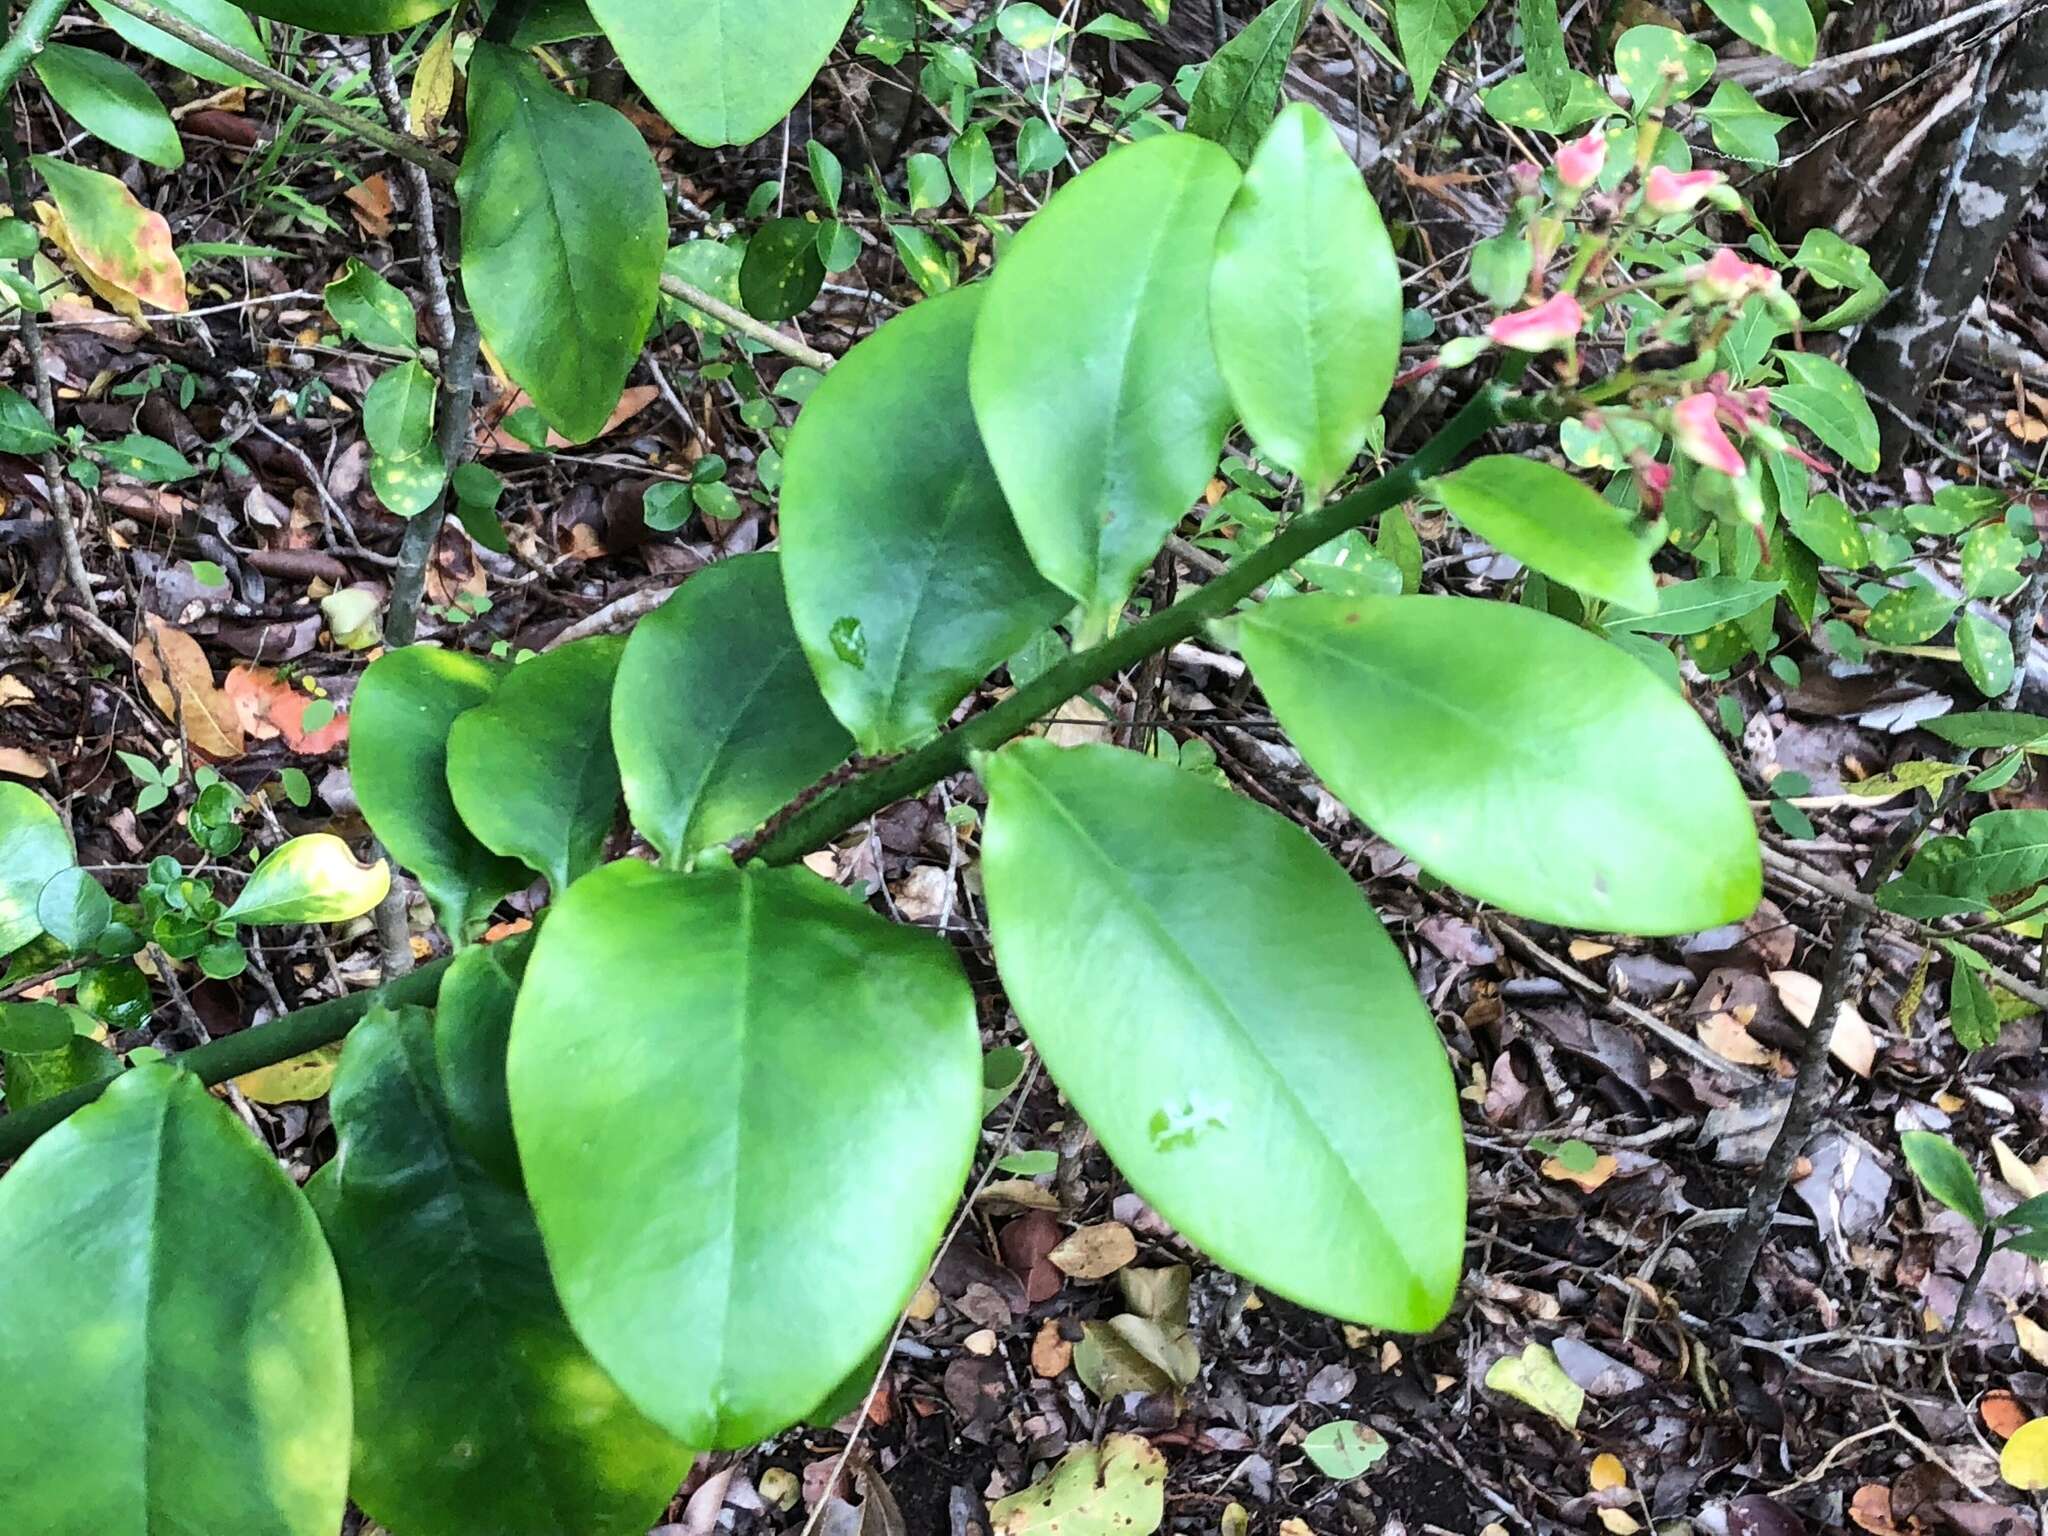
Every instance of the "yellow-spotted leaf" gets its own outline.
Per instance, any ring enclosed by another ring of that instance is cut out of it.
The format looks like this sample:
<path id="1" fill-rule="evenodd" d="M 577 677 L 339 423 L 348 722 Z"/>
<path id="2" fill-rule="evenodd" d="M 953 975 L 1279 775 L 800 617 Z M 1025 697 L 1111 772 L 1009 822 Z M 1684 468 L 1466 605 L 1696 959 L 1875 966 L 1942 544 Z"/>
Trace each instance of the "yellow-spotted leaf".
<path id="1" fill-rule="evenodd" d="M 55 201 L 55 219 L 45 213 L 45 230 L 95 291 L 124 314 L 139 318 L 143 304 L 171 313 L 187 310 L 183 269 L 174 251 L 168 223 L 162 216 L 142 206 L 119 179 L 47 156 L 32 157 Z"/>

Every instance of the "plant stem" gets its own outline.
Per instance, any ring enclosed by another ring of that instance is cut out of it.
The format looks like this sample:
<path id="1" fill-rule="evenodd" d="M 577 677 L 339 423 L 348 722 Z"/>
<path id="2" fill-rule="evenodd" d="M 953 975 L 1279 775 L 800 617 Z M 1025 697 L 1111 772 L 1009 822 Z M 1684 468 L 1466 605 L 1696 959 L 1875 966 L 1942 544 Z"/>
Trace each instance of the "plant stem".
<path id="1" fill-rule="evenodd" d="M 145 0 L 105 0 L 115 8 L 166 33 L 189 46 L 305 106 L 314 114 L 418 168 L 440 183 L 452 185 L 458 172 L 455 163 L 412 135 L 393 130 L 292 79 L 251 56 Z"/>
<path id="2" fill-rule="evenodd" d="M 1987 1229 L 1979 1233 L 1980 1245 L 1974 1263 L 1961 1288 L 1947 1329 L 1951 1349 L 1967 1327 L 1967 1315 L 1998 1245 L 1995 1229 Z"/>
<path id="3" fill-rule="evenodd" d="M 828 370 L 836 360 L 697 287 L 665 272 L 660 281 L 661 290 L 671 297 L 687 303 L 736 331 L 800 363 L 821 371 Z"/>
<path id="4" fill-rule="evenodd" d="M 44 47 L 68 4 L 68 0 L 29 0 L 13 30 L 0 48 L 0 97 L 7 94 L 22 71 Z"/>
<path id="5" fill-rule="evenodd" d="M 923 748 L 821 795 L 809 788 L 792 802 L 800 811 L 771 818 L 754 847 L 740 852 L 777 866 L 793 863 L 893 803 L 966 766 L 970 753 L 993 749 L 1069 699 L 1227 615 L 1257 588 L 1321 545 L 1415 494 L 1427 478 L 1446 470 L 1488 431 L 1506 422 L 1547 420 L 1552 410 L 1545 401 L 1517 399 L 1502 383 L 1488 383 L 1408 462 L 1359 492 L 1299 517 L 1275 539 L 1171 607 L 1085 651 L 1078 652 L 999 705 Z M 179 1055 L 176 1059 L 210 1084 L 297 1056 L 341 1038 L 374 1005 L 434 1004 L 448 959 L 441 959 L 363 993 L 323 1003 Z M 38 1136 L 103 1091 L 96 1083 L 0 1119 L 0 1162 L 17 1156 Z M 523 935 L 502 942 L 529 943 Z"/>

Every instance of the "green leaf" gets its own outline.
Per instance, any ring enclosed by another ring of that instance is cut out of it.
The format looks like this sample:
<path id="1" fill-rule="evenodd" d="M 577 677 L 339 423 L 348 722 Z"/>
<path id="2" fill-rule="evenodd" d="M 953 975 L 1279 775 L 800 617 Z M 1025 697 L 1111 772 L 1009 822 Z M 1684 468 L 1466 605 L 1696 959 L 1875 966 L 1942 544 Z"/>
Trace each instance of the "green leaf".
<path id="1" fill-rule="evenodd" d="M 1563 136 L 1596 119 L 1612 116 L 1620 111 L 1598 82 L 1574 70 L 1570 80 L 1571 93 L 1562 112 L 1554 112 L 1545 101 L 1533 77 L 1525 72 L 1515 74 L 1479 92 L 1482 106 L 1494 119 L 1508 125 Z"/>
<path id="2" fill-rule="evenodd" d="M 1956 642 L 1964 669 L 1978 691 L 1988 697 L 2002 697 L 2011 683 L 2015 668 L 2013 652 L 2005 626 L 1980 614 L 1966 613 L 1959 618 L 1956 628 Z"/>
<path id="3" fill-rule="evenodd" d="M 1456 1289 L 1463 1241 L 1464 1170 L 1454 1086 L 1436 1032 L 1400 958 L 1350 876 L 1285 819 L 1179 768 L 1106 746 L 1066 750 L 1022 739 L 976 765 L 991 795 L 982 866 L 998 963 L 1009 997 L 1049 1072 L 1134 1188 L 1192 1243 L 1263 1288 L 1325 1313 L 1378 1327 L 1425 1331 L 1443 1317 Z"/>
<path id="4" fill-rule="evenodd" d="M 63 440 L 33 402 L 13 388 L 0 384 L 0 452 L 29 456 L 60 446 Z"/>
<path id="5" fill-rule="evenodd" d="M 894 247 L 908 274 L 928 297 L 950 290 L 958 280 L 957 265 L 951 252 L 924 229 L 892 223 L 888 228 Z"/>
<path id="6" fill-rule="evenodd" d="M 1140 1434 L 1116 1433 L 1105 1436 L 1100 1445 L 1082 1444 L 1070 1448 L 1044 1478 L 991 1504 L 989 1516 L 1002 1536 L 1150 1536 L 1164 1523 L 1166 1466 L 1163 1454 Z"/>
<path id="7" fill-rule="evenodd" d="M 1523 52 L 1529 73 L 1553 119 L 1566 116 L 1572 100 L 1575 71 L 1571 68 L 1558 13 L 1557 0 L 1520 0 L 1519 13 Z"/>
<path id="8" fill-rule="evenodd" d="M 372 36 L 406 29 L 449 9 L 451 0 L 250 0 L 246 8 L 254 14 L 313 31 L 348 36 Z M 536 5 L 535 10 L 546 10 L 545 5 Z"/>
<path id="9" fill-rule="evenodd" d="M 1000 262 L 976 328 L 970 366 L 971 398 L 984 443 L 1039 571 L 1083 605 L 1086 630 L 1104 634 L 1170 531 L 1204 488 L 1215 467 L 1231 408 L 1210 345 L 1209 284 L 1216 232 L 1241 177 L 1236 165 L 1211 142 L 1191 135 L 1166 133 L 1115 150 L 1061 188 L 1016 236 Z"/>
<path id="10" fill-rule="evenodd" d="M 1311 1431 L 1302 1442 L 1303 1451 L 1320 1472 L 1334 1479 L 1347 1481 L 1361 1476 L 1385 1456 L 1389 1448 L 1386 1440 L 1370 1427 L 1346 1420 L 1324 1424 Z"/>
<path id="11" fill-rule="evenodd" d="M 436 386 L 433 377 L 416 361 L 405 361 L 379 375 L 366 390 L 363 400 L 363 428 L 374 452 L 383 458 L 407 458 L 418 454 L 432 441 Z"/>
<path id="12" fill-rule="evenodd" d="M 1005 39 L 1021 51 L 1030 52 L 1049 47 L 1072 29 L 1032 0 L 1020 0 L 1004 7 L 997 15 L 997 27 Z"/>
<path id="13" fill-rule="evenodd" d="M 1639 116 L 1655 100 L 1667 106 L 1691 97 L 1711 79 L 1716 61 L 1711 49 L 1671 27 L 1645 23 L 1628 29 L 1617 41 L 1614 52 L 1615 67 Z"/>
<path id="14" fill-rule="evenodd" d="M 113 915 L 111 899 L 103 885 L 87 870 L 76 866 L 56 872 L 43 887 L 36 901 L 36 917 L 44 932 L 73 952 L 85 950 L 108 927 Z"/>
<path id="15" fill-rule="evenodd" d="M 353 787 L 364 817 L 395 860 L 414 874 L 434 905 L 443 927 L 455 945 L 467 943 L 502 896 L 529 883 L 529 873 L 516 861 L 494 855 L 461 821 L 446 779 L 449 731 L 460 714 L 489 700 L 505 670 L 481 659 L 425 646 L 412 646 L 385 654 L 363 673 L 352 702 L 348 763 Z"/>
<path id="16" fill-rule="evenodd" d="M 761 821 L 846 758 L 854 744 L 826 704 L 791 625 L 776 554 L 755 554 L 729 559 L 693 574 L 657 612 L 640 621 L 630 636 L 614 689 L 611 731 L 632 823 L 671 864 L 680 864 L 711 845 L 753 830 Z M 871 654 L 857 622 L 829 641 L 846 656 Z"/>
<path id="17" fill-rule="evenodd" d="M 1964 837 L 1945 836 L 1930 839 L 1917 850 L 1900 877 L 1880 889 L 1875 900 L 1886 910 L 1923 918 L 1947 915 L 1969 915 L 1996 909 L 2001 898 L 2028 891 L 2048 877 L 2048 810 L 1991 811 L 1973 818 Z"/>
<path id="18" fill-rule="evenodd" d="M 1512 454 L 1478 458 L 1454 473 L 1428 482 L 1428 489 L 1467 527 L 1521 563 L 1584 593 L 1641 612 L 1657 605 L 1658 593 L 1648 565 L 1653 543 L 1638 532 L 1634 515 L 1608 501 L 1581 481 L 1549 464 Z"/>
<path id="19" fill-rule="evenodd" d="M 1960 553 L 1960 566 L 1965 596 L 1971 599 L 1995 599 L 2013 595 L 2027 584 L 2023 568 L 2027 555 L 2026 546 L 2010 526 L 2001 522 L 1974 529 L 1964 541 Z"/>
<path id="20" fill-rule="evenodd" d="M 150 87 L 131 68 L 102 53 L 53 42 L 45 45 L 34 61 L 35 72 L 57 104 L 89 131 L 110 145 L 157 165 L 174 170 L 185 162 L 182 143 L 171 118 Z"/>
<path id="21" fill-rule="evenodd" d="M 744 260 L 744 251 L 732 244 L 702 237 L 668 249 L 663 262 L 663 274 L 679 278 L 736 308 L 743 308 L 737 277 Z M 687 304 L 664 295 L 659 298 L 664 326 L 681 319 L 708 335 L 721 337 L 729 333 L 728 325 Z"/>
<path id="22" fill-rule="evenodd" d="M 943 206 L 948 201 L 951 191 L 949 175 L 943 161 L 928 152 L 911 155 L 906 164 L 906 181 L 910 207 L 913 213 Z"/>
<path id="23" fill-rule="evenodd" d="M 1251 22 L 1220 48 L 1202 70 L 1186 120 L 1187 132 L 1220 144 L 1240 166 L 1250 165 L 1255 149 L 1273 121 L 1288 61 L 1312 7 L 1307 0 L 1272 0 Z"/>
<path id="24" fill-rule="evenodd" d="M 117 1078 L 124 1071 L 119 1058 L 110 1050 L 87 1037 L 67 1032 L 68 1037 L 50 1049 L 17 1053 L 0 1050 L 0 1067 L 6 1073 L 6 1104 L 14 1114 L 85 1086 Z"/>
<path id="25" fill-rule="evenodd" d="M 1696 113 L 1709 124 L 1715 147 L 1730 157 L 1763 169 L 1777 165 L 1780 155 L 1776 135 L 1795 120 L 1763 108 L 1747 90 L 1732 81 L 1722 81 L 1708 105 Z"/>
<path id="26" fill-rule="evenodd" d="M 968 1171 L 981 1119 L 981 1058 L 973 994 L 950 949 L 934 935 L 887 922 L 807 871 L 713 868 L 682 875 L 623 860 L 584 877 L 558 902 L 537 941 L 517 1005 L 506 1072 L 520 1157 L 565 1310 L 585 1344 L 644 1412 L 688 1445 L 745 1447 L 795 1422 L 826 1397 L 883 1337 L 921 1279 Z"/>
<path id="27" fill-rule="evenodd" d="M 40 892 L 55 875 L 76 865 L 71 840 L 62 818 L 37 794 L 22 784 L 0 781 L 0 958 L 35 940 L 44 931 L 37 913 Z"/>
<path id="28" fill-rule="evenodd" d="M 1908 1131 L 1901 1134 L 1901 1148 L 1910 1167 L 1928 1194 L 1967 1220 L 1981 1232 L 1988 1222 L 1977 1179 L 1967 1160 L 1950 1140 L 1933 1132 Z"/>
<path id="29" fill-rule="evenodd" d="M 131 433 L 101 448 L 109 470 L 146 483 L 172 483 L 197 476 L 202 471 L 168 443 L 144 433 Z"/>
<path id="30" fill-rule="evenodd" d="M 417 516 L 433 507 L 439 498 L 447 478 L 445 464 L 437 443 L 429 440 L 413 453 L 400 455 L 374 455 L 371 464 L 371 482 L 373 491 L 388 509 L 398 516 L 408 518 Z"/>
<path id="31" fill-rule="evenodd" d="M 130 45 L 200 79 L 227 86 L 256 84 L 255 80 L 103 0 L 92 0 L 93 8 L 112 31 Z M 228 0 L 157 0 L 159 8 L 264 63 L 270 62 L 262 40 L 244 12 Z"/>
<path id="32" fill-rule="evenodd" d="M 1923 721 L 1920 728 L 1954 745 L 1975 749 L 2026 746 L 2048 739 L 2048 718 L 2014 711 L 1987 710 L 1951 714 Z"/>
<path id="33" fill-rule="evenodd" d="M 417 319 L 413 305 L 399 289 L 358 259 L 351 256 L 341 276 L 328 284 L 324 291 L 325 306 L 342 334 L 373 348 L 409 356 L 418 352 Z"/>
<path id="34" fill-rule="evenodd" d="M 767 221 L 750 239 L 739 272 L 739 290 L 746 310 L 760 320 L 783 321 L 803 312 L 817 298 L 827 274 L 817 243 L 818 225 L 802 218 L 780 218 Z"/>
<path id="35" fill-rule="evenodd" d="M 389 891 L 389 867 L 382 858 L 367 866 L 358 863 L 344 841 L 336 835 L 321 833 L 294 837 L 274 850 L 258 864 L 224 917 L 246 925 L 276 925 L 345 922 L 371 912 Z"/>
<path id="36" fill-rule="evenodd" d="M 1654 611 L 1641 614 L 1609 614 L 1602 623 L 1611 632 L 1685 636 L 1702 634 L 1718 625 L 1744 618 L 1766 604 L 1773 603 L 1782 588 L 1782 583 L 1713 575 L 1676 583 L 1657 589 Z"/>
<path id="37" fill-rule="evenodd" d="M 1815 62 L 1818 33 L 1809 0 L 1706 0 L 1709 7 L 1720 20 L 1743 39 L 1802 68 Z"/>
<path id="38" fill-rule="evenodd" d="M 1308 596 L 1267 603 L 1239 621 L 1240 646 L 1271 706 L 1313 769 L 1361 819 L 1437 878 L 1526 917 L 1595 932 L 1690 933 L 1745 917 L 1760 896 L 1760 856 L 1746 797 L 1714 738 L 1688 704 L 1629 656 L 1559 618 L 1505 603 L 1436 596 L 1357 600 Z"/>
<path id="39" fill-rule="evenodd" d="M 977 122 L 968 125 L 948 148 L 947 163 L 953 181 L 965 206 L 971 210 L 977 208 L 997 186 L 997 175 L 993 151 L 983 126 Z"/>
<path id="40" fill-rule="evenodd" d="M 505 1063 L 516 994 L 530 956 L 530 943 L 502 942 L 473 946 L 458 953 L 443 979 L 435 1009 L 434 1044 L 441 1089 L 456 1137 L 468 1154 L 508 1188 L 524 1188 L 511 1123 L 505 1076 Z"/>
<path id="41" fill-rule="evenodd" d="M 968 352 L 987 285 L 974 285 L 911 307 L 850 349 L 806 403 L 788 442 L 779 528 L 788 610 L 825 699 L 867 754 L 894 753 L 936 734 L 965 693 L 1031 637 L 1066 613 L 1070 601 L 1034 569 L 985 454 L 967 398 Z M 863 640 L 857 649 L 843 642 L 853 632 Z"/>
<path id="42" fill-rule="evenodd" d="M 1844 240 L 1839 234 L 1823 227 L 1808 231 L 1793 258 L 1793 265 L 1809 273 L 1820 286 L 1831 290 L 1850 289 L 1849 297 L 1808 326 L 1813 329 L 1832 330 L 1869 317 L 1882 307 L 1891 290 L 1875 272 L 1868 253 Z"/>
<path id="43" fill-rule="evenodd" d="M 547 879 L 555 895 L 599 862 L 620 801 L 620 775 L 608 731 L 614 682 L 627 642 L 621 637 L 596 635 L 515 665 L 488 700 L 456 718 L 447 742 L 447 781 L 456 809 L 471 832 L 492 852 L 519 860 Z"/>
<path id="44" fill-rule="evenodd" d="M 1916 645 L 1926 642 L 1946 627 L 1957 611 L 1958 602 L 1928 585 L 1915 585 L 1891 593 L 1875 605 L 1870 612 L 1865 627 L 1871 639 L 1886 645 Z"/>
<path id="45" fill-rule="evenodd" d="M 681 8 L 666 0 L 591 0 L 590 11 L 617 51 L 622 64 L 658 110 L 688 139 L 705 146 L 749 143 L 769 132 L 804 95 L 848 23 L 855 0 L 696 0 Z"/>
<path id="46" fill-rule="evenodd" d="M 260 1536 L 331 1536 L 343 1514 L 351 1439 L 347 1337 L 335 1268 L 304 1199 L 267 1150 L 190 1073 L 150 1064 L 122 1074 L 99 1099 L 54 1127 L 24 1153 L 0 1188 L 0 1381 L 34 1384 L 33 1412 L 14 1411 L 0 1443 L 0 1482 L 11 1527 L 24 1532 L 215 1531 Z"/>
<path id="47" fill-rule="evenodd" d="M 555 1531 L 587 1536 L 640 1536 L 660 1515 L 688 1469 L 692 1455 L 642 1417 L 577 1341 L 557 1300 L 533 1214 L 520 1194 L 494 1179 L 465 1149 L 439 1090 L 430 1017 L 424 1009 L 376 1010 L 351 1033 L 332 1090 L 338 1173 L 321 1201 L 321 1217 L 346 1296 L 357 1429 L 350 1495 L 376 1520 L 410 1536 L 469 1536 L 478 1531 Z"/>
<path id="48" fill-rule="evenodd" d="M 1957 1042 L 1967 1050 L 1980 1050 L 1996 1043 L 2002 1026 L 1996 1005 L 1984 982 L 1970 965 L 1959 963 L 1953 966 L 1950 1027 Z M 1982 1217 L 1978 1221 L 1981 1230 Z"/>
<path id="49" fill-rule="evenodd" d="M 1814 354 L 1777 350 L 1772 354 L 1783 365 L 1789 382 L 1772 391 L 1772 403 L 1809 428 L 1821 442 L 1857 469 L 1875 473 L 1881 463 L 1878 425 L 1860 385 L 1843 366 Z"/>
<path id="50" fill-rule="evenodd" d="M 470 138 L 456 187 L 460 204 L 464 288 L 491 351 L 559 433 L 574 442 L 587 441 L 603 428 L 640 353 L 654 313 L 667 235 L 667 208 L 658 173 L 644 139 L 626 118 L 609 106 L 564 96 L 525 56 L 497 44 L 479 43 L 470 59 L 467 103 Z M 670 29 L 691 32 L 691 22 L 671 22 Z M 722 6 L 693 6 L 691 18 Z"/>
<path id="51" fill-rule="evenodd" d="M 1862 526 L 1843 501 L 1831 493 L 1823 492 L 1810 497 L 1803 506 L 1786 506 L 1783 514 L 1794 536 L 1825 563 L 1846 570 L 1859 570 L 1870 564 L 1870 554 Z"/>
<path id="52" fill-rule="evenodd" d="M 455 494 L 457 515 L 464 528 L 478 544 L 499 554 L 510 554 L 510 545 L 496 511 L 505 490 L 504 481 L 493 471 L 479 463 L 471 462 L 458 466 L 448 480 Z"/>
<path id="53" fill-rule="evenodd" d="M 1310 105 L 1287 106 L 1264 138 L 1219 229 L 1210 299 L 1215 353 L 1233 403 L 1263 453 L 1307 482 L 1311 506 L 1350 467 L 1388 393 L 1399 357 L 1401 330 L 1400 276 L 1385 226 L 1360 174 L 1326 120 Z"/>
<path id="54" fill-rule="evenodd" d="M 1433 86 L 1444 59 L 1484 8 L 1485 0 L 1393 0 L 1396 33 L 1417 103 L 1424 101 Z"/>

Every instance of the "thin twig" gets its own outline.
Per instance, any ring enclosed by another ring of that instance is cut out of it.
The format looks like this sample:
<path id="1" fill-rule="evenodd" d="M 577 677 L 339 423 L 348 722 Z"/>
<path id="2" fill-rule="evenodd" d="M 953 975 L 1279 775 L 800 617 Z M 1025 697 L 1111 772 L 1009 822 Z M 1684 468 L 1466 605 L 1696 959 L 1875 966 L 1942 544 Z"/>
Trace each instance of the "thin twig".
<path id="1" fill-rule="evenodd" d="M 663 292 L 694 307 L 743 335 L 811 368 L 824 372 L 832 366 L 836 359 L 782 332 L 707 292 L 673 275 L 664 273 L 659 283 Z"/>

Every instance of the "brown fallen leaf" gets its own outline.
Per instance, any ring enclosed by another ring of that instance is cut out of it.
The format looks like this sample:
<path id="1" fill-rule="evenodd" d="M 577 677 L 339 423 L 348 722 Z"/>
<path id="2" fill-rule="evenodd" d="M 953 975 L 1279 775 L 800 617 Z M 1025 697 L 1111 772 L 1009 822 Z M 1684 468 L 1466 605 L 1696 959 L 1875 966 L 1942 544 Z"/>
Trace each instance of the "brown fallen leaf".
<path id="1" fill-rule="evenodd" d="M 2048 1330 L 2023 1314 L 2015 1313 L 2012 1320 L 2022 1351 L 2038 1364 L 2048 1366 Z"/>
<path id="2" fill-rule="evenodd" d="M 505 453 L 529 453 L 534 450 L 498 425 L 510 412 L 533 403 L 523 391 L 509 390 L 481 414 L 475 440 L 480 454 L 487 456 Z M 642 385 L 627 387 L 596 437 L 602 438 L 645 410 L 658 398 L 659 391 L 655 386 Z M 550 449 L 561 450 L 577 446 L 551 430 L 545 442 Z"/>
<path id="3" fill-rule="evenodd" d="M 197 641 L 153 614 L 147 616 L 145 630 L 134 651 L 138 679 L 163 715 L 179 726 L 192 749 L 215 761 L 237 758 L 245 751 L 245 736 L 232 701 L 215 685 L 211 669 Z"/>
<path id="4" fill-rule="evenodd" d="M 392 228 L 391 219 L 395 206 L 388 179 L 380 172 L 347 189 L 344 195 L 363 233 L 373 239 L 389 237 Z"/>
<path id="5" fill-rule="evenodd" d="M 1848 1513 L 1851 1519 L 1858 1527 L 1874 1536 L 1905 1536 L 1893 1520 L 1890 1488 L 1880 1484 L 1865 1484 L 1857 1489 L 1851 1500 Z"/>
<path id="6" fill-rule="evenodd" d="M 1135 1238 L 1123 1223 L 1113 1221 L 1079 1228 L 1052 1250 L 1048 1257 L 1053 1265 L 1072 1278 L 1083 1280 L 1105 1279 L 1135 1260 L 1137 1253 Z"/>
<path id="7" fill-rule="evenodd" d="M 1063 1373 L 1071 1363 L 1074 1347 L 1062 1334 L 1058 1320 L 1049 1318 L 1044 1321 L 1033 1342 L 1030 1357 L 1034 1374 L 1050 1381 Z"/>
<path id="8" fill-rule="evenodd" d="M 348 715 L 336 712 L 328 722 L 310 733 L 304 726 L 304 715 L 315 699 L 268 668 L 238 666 L 230 669 L 222 685 L 222 694 L 231 701 L 247 738 L 258 740 L 281 738 L 291 750 L 317 757 L 347 742 L 349 726 Z"/>
<path id="9" fill-rule="evenodd" d="M 1979 1411 L 1987 1428 L 2001 1440 L 2008 1439 L 2029 1420 L 2029 1415 L 2010 1391 L 1997 1389 L 1987 1393 L 1981 1401 Z"/>
<path id="10" fill-rule="evenodd" d="M 0 773 L 21 779 L 38 780 L 48 777 L 49 765 L 46 760 L 25 750 L 11 747 L 0 747 Z"/>
<path id="11" fill-rule="evenodd" d="M 1876 1055 L 1876 1042 L 1871 1024 L 1856 1008 L 1845 1002 L 1837 1011 L 1829 1047 L 1836 1060 L 1860 1077 L 1870 1077 Z M 1787 1011 L 1803 1026 L 1811 1028 L 1820 999 L 1821 981 L 1796 971 L 1780 970 L 1770 973 L 1770 979 Z"/>
<path id="12" fill-rule="evenodd" d="M 1711 1051 L 1732 1063 L 1754 1066 L 1773 1066 L 1779 1059 L 1776 1053 L 1753 1038 L 1746 1027 L 1755 1010 L 1751 1005 L 1743 1005 L 1736 1010 L 1717 1010 L 1702 1017 L 1696 1026 L 1697 1037 Z"/>

